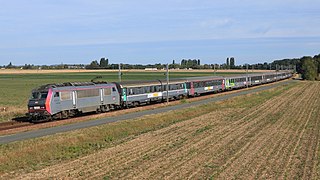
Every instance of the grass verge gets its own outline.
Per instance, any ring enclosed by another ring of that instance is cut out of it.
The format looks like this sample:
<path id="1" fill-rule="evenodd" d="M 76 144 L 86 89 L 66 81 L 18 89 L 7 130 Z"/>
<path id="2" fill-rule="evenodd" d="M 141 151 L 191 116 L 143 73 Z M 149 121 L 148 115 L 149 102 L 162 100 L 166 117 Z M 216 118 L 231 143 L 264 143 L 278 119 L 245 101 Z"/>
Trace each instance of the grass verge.
<path id="1" fill-rule="evenodd" d="M 266 101 L 271 98 L 276 96 L 297 85 L 299 83 L 291 83 L 293 84 L 286 85 L 270 90 L 249 95 L 241 96 L 224 101 L 196 106 L 190 108 L 152 115 L 145 116 L 137 119 L 118 122 L 90 128 L 34 139 L 18 142 L 2 145 L 0 145 L 0 175 L 8 172 L 20 170 L 24 172 L 28 172 L 39 169 L 49 165 L 78 158 L 85 155 L 93 153 L 98 150 L 114 146 L 134 138 L 141 134 L 163 128 L 175 123 L 191 119 L 213 111 L 234 108 L 248 108 L 253 107 Z M 207 130 L 205 129 L 201 129 L 198 133 Z"/>

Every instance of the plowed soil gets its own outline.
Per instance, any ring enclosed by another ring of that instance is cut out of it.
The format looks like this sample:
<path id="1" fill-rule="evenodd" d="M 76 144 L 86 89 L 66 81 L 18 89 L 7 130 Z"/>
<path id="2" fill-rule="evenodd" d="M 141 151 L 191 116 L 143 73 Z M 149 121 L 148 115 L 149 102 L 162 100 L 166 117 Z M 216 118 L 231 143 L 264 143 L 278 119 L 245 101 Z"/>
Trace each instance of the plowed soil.
<path id="1" fill-rule="evenodd" d="M 67 163 L 57 164 L 29 174 L 18 174 L 17 179 L 53 178 L 64 179 L 95 179 L 99 178 L 122 179 L 203 179 L 207 178 L 228 179 L 267 179 L 320 179 L 319 165 L 320 151 L 319 145 L 320 129 L 319 121 L 320 113 L 320 82 L 305 82 L 253 108 L 241 108 L 219 110 L 193 119 L 181 122 L 159 130 L 143 134 L 134 139 L 119 145 L 99 151 L 95 153 Z"/>

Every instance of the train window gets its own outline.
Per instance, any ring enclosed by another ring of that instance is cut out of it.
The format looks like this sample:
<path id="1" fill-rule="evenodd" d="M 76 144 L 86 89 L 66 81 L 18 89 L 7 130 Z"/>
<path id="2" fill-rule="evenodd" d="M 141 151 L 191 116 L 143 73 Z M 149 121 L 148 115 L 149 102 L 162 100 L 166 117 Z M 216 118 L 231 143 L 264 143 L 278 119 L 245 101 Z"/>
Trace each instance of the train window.
<path id="1" fill-rule="evenodd" d="M 190 89 L 191 88 L 191 84 L 192 83 L 188 82 L 185 84 L 187 89 Z"/>
<path id="2" fill-rule="evenodd" d="M 141 87 L 137 87 L 136 89 L 135 87 L 136 94 L 144 94 L 146 91 L 146 89 Z"/>
<path id="3" fill-rule="evenodd" d="M 77 90 L 77 94 L 78 98 L 83 98 L 90 97 L 99 96 L 99 89 L 90 89 L 86 90 Z"/>
<path id="4" fill-rule="evenodd" d="M 169 90 L 173 90 L 177 89 L 177 85 L 173 84 L 172 84 L 170 85 L 169 86 Z"/>
<path id="5" fill-rule="evenodd" d="M 60 96 L 61 101 L 67 100 L 71 100 L 71 92 L 69 91 L 63 91 L 65 92 L 61 92 L 61 98 Z"/>
<path id="6" fill-rule="evenodd" d="M 154 86 L 150 86 L 149 89 L 150 91 L 148 92 L 153 93 L 154 91 Z"/>
<path id="7" fill-rule="evenodd" d="M 139 91 L 139 89 L 137 88 L 132 88 L 132 92 L 133 90 L 132 94 L 140 94 Z"/>
<path id="8" fill-rule="evenodd" d="M 168 90 L 167 89 L 167 85 L 162 85 L 163 92 L 164 91 Z"/>
<path id="9" fill-rule="evenodd" d="M 173 86 L 173 90 L 175 90 L 179 89 L 179 84 L 174 84 Z"/>
<path id="10" fill-rule="evenodd" d="M 60 97 L 59 92 L 55 92 L 54 97 L 59 97 L 59 95 Z"/>
<path id="11" fill-rule="evenodd" d="M 173 86 L 174 90 L 180 89 L 180 84 L 174 84 Z"/>
<path id="12" fill-rule="evenodd" d="M 147 86 L 143 88 L 144 90 L 144 92 L 141 92 L 141 94 L 146 93 L 150 93 L 150 86 Z"/>
<path id="13" fill-rule="evenodd" d="M 112 91 L 115 92 L 116 92 L 116 88 L 114 87 L 112 87 Z"/>
<path id="14" fill-rule="evenodd" d="M 131 94 L 140 94 L 140 92 L 139 88 L 132 88 L 133 93 Z"/>
<path id="15" fill-rule="evenodd" d="M 109 88 L 105 88 L 104 91 L 104 95 L 107 96 L 111 95 L 111 89 Z"/>
<path id="16" fill-rule="evenodd" d="M 130 88 L 129 91 L 129 95 L 133 95 L 134 93 L 132 88 Z"/>
<path id="17" fill-rule="evenodd" d="M 215 80 L 214 82 L 213 80 L 213 85 L 216 86 L 219 84 L 219 81 Z"/>
<path id="18" fill-rule="evenodd" d="M 160 92 L 161 90 L 161 86 L 159 85 L 160 86 L 155 86 L 156 92 Z"/>

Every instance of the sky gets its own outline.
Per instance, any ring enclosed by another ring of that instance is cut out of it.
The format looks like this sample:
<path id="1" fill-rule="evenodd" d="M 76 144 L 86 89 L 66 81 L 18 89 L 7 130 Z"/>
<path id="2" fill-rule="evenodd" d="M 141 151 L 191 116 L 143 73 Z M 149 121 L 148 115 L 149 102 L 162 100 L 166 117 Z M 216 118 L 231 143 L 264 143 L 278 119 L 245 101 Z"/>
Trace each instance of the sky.
<path id="1" fill-rule="evenodd" d="M 15 65 L 34 64 L 39 65 L 50 64 L 88 64 L 93 60 L 98 60 L 103 57 L 108 58 L 110 63 L 146 64 L 179 62 L 183 59 L 200 59 L 202 64 L 224 63 L 227 57 L 234 57 L 237 64 L 265 62 L 271 62 L 276 59 L 301 57 L 307 55 L 312 56 L 320 53 L 320 0 L 233 0 L 224 1 L 216 0 L 86 0 L 0 0 L 0 65 L 7 65 L 10 61 Z"/>

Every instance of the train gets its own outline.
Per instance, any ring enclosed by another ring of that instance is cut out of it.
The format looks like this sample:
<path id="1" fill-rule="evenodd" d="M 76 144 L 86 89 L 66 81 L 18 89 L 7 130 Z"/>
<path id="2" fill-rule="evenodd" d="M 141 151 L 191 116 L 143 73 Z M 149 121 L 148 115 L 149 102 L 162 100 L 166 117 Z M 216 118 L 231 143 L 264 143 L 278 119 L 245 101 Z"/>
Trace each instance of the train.
<path id="1" fill-rule="evenodd" d="M 215 93 L 219 92 L 248 87 L 274 82 L 292 77 L 293 73 L 288 71 L 281 72 L 273 72 L 256 74 L 240 75 L 228 77 L 218 76 L 190 77 L 170 80 L 168 84 L 165 80 L 138 81 L 118 82 L 73 82 L 46 84 L 32 90 L 28 103 L 28 109 L 27 118 L 32 122 L 48 121 L 60 119 L 64 119 L 88 112 L 94 112 L 101 113 L 113 110 L 134 107 L 147 104 L 163 102 L 167 100 L 176 100 L 184 98 L 199 96 L 205 94 Z"/>

